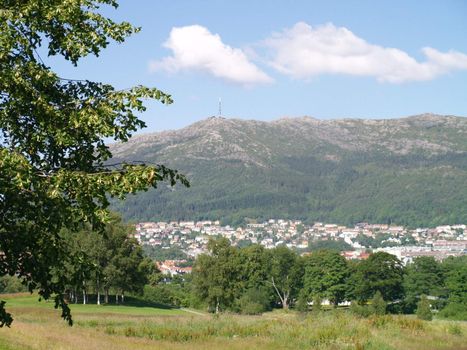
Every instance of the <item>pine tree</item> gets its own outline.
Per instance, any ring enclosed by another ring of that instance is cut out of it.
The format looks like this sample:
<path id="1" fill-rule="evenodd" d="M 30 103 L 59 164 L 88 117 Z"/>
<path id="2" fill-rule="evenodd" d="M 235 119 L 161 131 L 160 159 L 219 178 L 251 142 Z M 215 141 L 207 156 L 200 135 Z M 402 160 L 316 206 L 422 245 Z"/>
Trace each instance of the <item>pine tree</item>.
<path id="1" fill-rule="evenodd" d="M 417 304 L 417 308 L 416 312 L 417 318 L 422 320 L 431 321 L 433 317 L 430 306 L 430 303 L 426 295 L 422 295 L 419 302 Z"/>
<path id="2" fill-rule="evenodd" d="M 386 303 L 380 291 L 377 291 L 374 296 L 371 302 L 371 309 L 372 313 L 378 315 L 382 315 L 386 314 Z"/>

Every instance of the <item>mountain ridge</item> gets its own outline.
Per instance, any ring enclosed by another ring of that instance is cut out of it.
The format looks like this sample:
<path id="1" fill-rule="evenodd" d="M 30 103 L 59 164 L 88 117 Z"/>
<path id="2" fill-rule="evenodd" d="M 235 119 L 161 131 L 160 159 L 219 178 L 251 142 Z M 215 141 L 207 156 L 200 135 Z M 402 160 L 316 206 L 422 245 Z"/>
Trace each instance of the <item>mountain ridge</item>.
<path id="1" fill-rule="evenodd" d="M 150 191 L 116 205 L 128 220 L 157 219 L 221 218 L 228 222 L 241 220 L 245 217 L 264 218 L 268 216 L 332 220 L 344 223 L 375 219 L 413 224 L 426 220 L 430 223 L 467 219 L 460 209 L 467 212 L 467 117 L 434 115 L 429 113 L 397 119 L 344 119 L 322 120 L 306 116 L 297 118 L 282 118 L 271 122 L 214 117 L 208 118 L 181 129 L 136 136 L 126 143 L 109 145 L 117 160 L 134 160 L 165 164 L 185 172 L 191 180 L 192 188 L 188 190 L 179 188 Z M 362 197 L 367 198 L 354 209 L 349 204 Z M 391 193 L 399 193 L 403 198 L 384 198 Z M 413 199 L 408 198 L 407 193 L 421 202 L 418 210 Z M 369 191 L 374 193 L 374 199 L 363 194 Z M 408 200 L 409 205 L 402 204 L 402 200 Z M 430 219 L 429 207 L 434 210 Z M 451 208 L 455 203 L 459 208 Z"/>

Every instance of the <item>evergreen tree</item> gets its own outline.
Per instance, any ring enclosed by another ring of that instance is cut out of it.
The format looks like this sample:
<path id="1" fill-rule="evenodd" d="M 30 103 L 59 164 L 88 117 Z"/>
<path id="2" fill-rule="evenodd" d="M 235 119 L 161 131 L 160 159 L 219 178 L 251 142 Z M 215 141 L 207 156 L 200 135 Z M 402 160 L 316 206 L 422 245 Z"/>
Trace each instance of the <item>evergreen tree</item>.
<path id="1" fill-rule="evenodd" d="M 430 303 L 426 295 L 422 295 L 419 302 L 417 303 L 417 307 L 416 314 L 418 319 L 424 320 L 431 321 L 433 317 L 431 310 Z"/>
<path id="2" fill-rule="evenodd" d="M 321 312 L 322 308 L 322 299 L 320 295 L 321 294 L 315 294 L 313 298 L 313 303 L 312 310 L 314 313 L 318 313 Z"/>
<path id="3" fill-rule="evenodd" d="M 386 314 L 386 309 L 387 305 L 380 291 L 377 291 L 373 297 L 371 301 L 371 312 L 376 315 L 382 315 Z"/>

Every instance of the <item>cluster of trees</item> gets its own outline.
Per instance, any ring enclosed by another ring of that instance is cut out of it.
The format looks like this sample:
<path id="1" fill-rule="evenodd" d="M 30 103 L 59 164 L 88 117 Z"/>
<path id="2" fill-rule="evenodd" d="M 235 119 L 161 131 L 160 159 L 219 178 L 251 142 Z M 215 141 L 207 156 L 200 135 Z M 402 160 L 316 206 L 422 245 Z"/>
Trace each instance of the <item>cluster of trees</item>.
<path id="1" fill-rule="evenodd" d="M 181 260 L 189 258 L 187 255 L 180 247 L 176 246 L 165 247 L 159 246 L 143 245 L 144 254 L 148 257 L 156 261 L 173 260 Z"/>
<path id="2" fill-rule="evenodd" d="M 115 216 L 110 223 L 106 225 L 103 233 L 94 231 L 87 227 L 83 227 L 78 233 L 63 229 L 61 234 L 66 244 L 66 249 L 71 259 L 65 262 L 62 268 L 55 271 L 55 277 L 66 281 L 65 290 L 69 302 L 81 302 L 85 305 L 88 301 L 88 293 L 96 297 L 96 303 L 101 304 L 102 294 L 104 303 L 110 303 L 109 294 L 115 294 L 115 303 L 124 302 L 125 292 L 141 294 L 145 285 L 156 281 L 159 273 L 152 260 L 144 256 L 143 250 L 135 238 L 131 237 L 133 230 L 130 226 L 123 224 L 119 217 Z M 76 265 L 76 261 L 81 262 Z"/>
<path id="3" fill-rule="evenodd" d="M 249 313 L 260 312 L 276 307 L 288 308 L 293 307 L 307 311 L 309 304 L 318 309 L 323 299 L 327 299 L 334 307 L 345 301 L 351 301 L 358 307 L 368 303 L 378 305 L 383 299 L 385 312 L 414 313 L 423 296 L 429 296 L 432 308 L 460 313 L 467 309 L 467 295 L 465 291 L 465 283 L 467 276 L 467 257 L 449 258 L 441 263 L 430 257 L 420 257 L 406 267 L 395 256 L 382 252 L 371 254 L 367 260 L 357 261 L 348 261 L 335 250 L 321 250 L 302 256 L 284 246 L 268 250 L 258 245 L 252 245 L 241 249 L 231 246 L 227 239 L 210 240 L 208 254 L 200 255 L 195 262 L 192 279 L 194 294 L 206 303 L 211 311 L 231 310 Z M 377 299 L 371 303 L 372 297 Z"/>
<path id="4" fill-rule="evenodd" d="M 89 303 L 91 300 L 97 304 L 114 302 L 118 304 L 124 302 L 125 293 L 142 294 L 144 287 L 148 284 L 156 284 L 160 279 L 160 273 L 152 259 L 146 257 L 141 246 L 132 236 L 134 230 L 131 226 L 124 224 L 118 216 L 114 215 L 110 223 L 106 224 L 103 232 L 92 230 L 89 225 L 83 225 L 79 231 L 71 231 L 65 228 L 59 233 L 63 243 L 62 249 L 66 252 L 61 268 L 51 268 L 51 280 L 60 280 L 64 286 L 63 294 L 67 303 Z M 24 292 L 28 290 L 26 283 L 16 276 L 0 276 L 0 293 L 9 293 Z M 109 295 L 115 295 L 115 299 L 110 300 Z"/>
<path id="5" fill-rule="evenodd" d="M 377 232 L 375 237 L 370 237 L 363 234 L 359 234 L 356 238 L 356 242 L 363 246 L 368 247 L 374 248 L 387 247 L 402 245 L 415 245 L 416 243 L 415 239 L 411 236 L 405 236 L 400 238 L 401 242 L 400 244 L 392 241 L 387 241 L 392 237 L 389 233 L 385 233 Z"/>

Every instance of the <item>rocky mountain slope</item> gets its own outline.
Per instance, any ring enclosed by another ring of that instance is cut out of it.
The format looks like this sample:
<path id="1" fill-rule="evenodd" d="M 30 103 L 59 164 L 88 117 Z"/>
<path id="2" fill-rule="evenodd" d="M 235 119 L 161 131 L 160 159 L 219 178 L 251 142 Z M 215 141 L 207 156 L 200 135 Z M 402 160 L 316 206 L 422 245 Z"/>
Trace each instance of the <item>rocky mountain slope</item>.
<path id="1" fill-rule="evenodd" d="M 163 220 L 219 218 L 227 222 L 240 222 L 246 217 L 262 219 L 275 217 L 330 221 L 351 224 L 358 221 L 387 222 L 422 226 L 445 223 L 467 222 L 467 118 L 425 114 L 406 118 L 381 120 L 346 119 L 336 120 L 320 120 L 309 117 L 285 118 L 270 122 L 212 117 L 179 130 L 136 136 L 126 143 L 110 145 L 114 157 L 120 160 L 160 163 L 179 169 L 188 176 L 192 184 L 190 190 L 178 187 L 174 189 L 162 188 L 131 197 L 115 206 L 128 220 Z"/>

